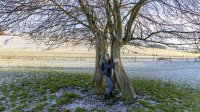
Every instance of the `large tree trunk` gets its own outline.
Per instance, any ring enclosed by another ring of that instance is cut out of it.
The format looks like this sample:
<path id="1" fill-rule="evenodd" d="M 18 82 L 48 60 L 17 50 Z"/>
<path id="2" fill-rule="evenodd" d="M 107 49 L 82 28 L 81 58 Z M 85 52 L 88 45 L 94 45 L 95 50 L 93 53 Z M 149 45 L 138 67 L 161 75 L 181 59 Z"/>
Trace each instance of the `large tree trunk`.
<path id="1" fill-rule="evenodd" d="M 118 83 L 119 88 L 122 94 L 126 101 L 127 100 L 132 99 L 136 94 L 135 90 L 132 83 L 126 73 L 124 69 L 122 64 L 120 55 L 121 45 L 119 41 L 114 41 L 112 48 L 112 51 L 113 59 L 120 59 L 116 64 L 114 70 L 116 78 L 116 79 Z"/>
<path id="2" fill-rule="evenodd" d="M 112 70 L 112 79 L 114 87 L 114 88 L 119 87 L 119 85 L 116 78 L 115 72 Z M 113 49 L 114 50 L 113 46 L 114 42 L 114 38 L 112 38 L 111 41 L 111 55 L 112 61 L 114 61 L 113 58 L 113 51 L 114 53 Z"/>
<path id="3" fill-rule="evenodd" d="M 98 91 L 102 91 L 103 76 L 100 70 L 100 66 L 103 60 L 104 56 L 107 51 L 107 42 L 104 34 L 102 33 L 104 32 L 99 31 L 96 35 L 95 40 L 96 38 L 95 50 L 96 48 L 96 59 L 95 64 L 94 79 L 93 84 L 96 90 L 97 89 Z"/>

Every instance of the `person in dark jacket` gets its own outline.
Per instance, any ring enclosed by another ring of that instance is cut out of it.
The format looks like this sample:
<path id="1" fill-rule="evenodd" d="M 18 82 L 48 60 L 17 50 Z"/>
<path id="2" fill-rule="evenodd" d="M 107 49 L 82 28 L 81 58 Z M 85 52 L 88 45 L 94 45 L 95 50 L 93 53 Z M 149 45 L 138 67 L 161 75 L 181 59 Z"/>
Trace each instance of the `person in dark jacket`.
<path id="1" fill-rule="evenodd" d="M 107 99 L 110 95 L 111 97 L 112 92 L 114 88 L 114 87 L 111 76 L 112 70 L 114 67 L 116 62 L 118 62 L 118 59 L 115 60 L 114 63 L 112 62 L 111 61 L 109 54 L 106 54 L 103 61 L 101 65 L 101 70 L 103 74 L 104 80 L 106 81 L 107 85 L 107 87 L 104 94 L 104 98 Z"/>

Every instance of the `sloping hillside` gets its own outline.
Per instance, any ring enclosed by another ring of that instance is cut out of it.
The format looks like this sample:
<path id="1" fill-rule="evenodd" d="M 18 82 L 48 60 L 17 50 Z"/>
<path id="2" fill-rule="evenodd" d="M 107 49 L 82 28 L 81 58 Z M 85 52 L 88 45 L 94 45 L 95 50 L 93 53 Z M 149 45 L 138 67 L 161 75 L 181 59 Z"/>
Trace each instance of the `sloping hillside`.
<path id="1" fill-rule="evenodd" d="M 34 44 L 31 40 L 27 40 L 21 37 L 13 36 L 15 37 L 9 36 L 0 36 L 0 50 L 1 54 L 7 52 L 15 53 L 16 52 L 30 52 L 35 54 L 35 55 L 39 54 L 42 55 L 43 53 L 47 55 L 48 53 L 52 53 L 52 52 L 60 54 L 60 55 L 64 53 L 65 54 L 76 54 L 93 55 L 93 56 L 95 55 L 95 51 L 94 48 L 90 48 L 89 44 L 88 46 L 81 45 L 75 46 L 74 47 L 72 43 L 67 43 L 61 47 L 49 50 L 45 50 L 49 47 L 45 45 L 39 45 L 35 43 Z M 196 54 L 192 53 L 179 51 L 175 50 L 164 49 L 152 48 L 138 47 L 127 45 L 122 48 L 122 55 L 131 56 L 169 56 L 188 57 L 195 57 L 200 56 L 200 54 Z M 23 54 L 21 55 L 25 55 L 27 54 Z"/>

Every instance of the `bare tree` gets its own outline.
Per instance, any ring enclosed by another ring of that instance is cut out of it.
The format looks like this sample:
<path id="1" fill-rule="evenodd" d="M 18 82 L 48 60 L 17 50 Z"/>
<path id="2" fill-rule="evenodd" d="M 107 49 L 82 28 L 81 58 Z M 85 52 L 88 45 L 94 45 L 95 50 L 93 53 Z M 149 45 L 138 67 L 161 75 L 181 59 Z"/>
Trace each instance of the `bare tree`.
<path id="1" fill-rule="evenodd" d="M 94 77 L 94 84 L 96 88 L 101 89 L 102 83 L 102 76 L 100 70 L 100 64 L 102 63 L 104 54 L 108 51 L 108 45 L 111 45 L 111 52 L 113 60 L 117 58 L 121 59 L 120 54 L 121 48 L 123 45 L 135 43 L 135 41 L 147 44 L 157 43 L 172 47 L 181 47 L 185 45 L 196 47 L 199 45 L 199 28 L 200 4 L 200 0 L 2 0 L 0 3 L 0 25 L 9 30 L 13 30 L 25 34 L 29 34 L 32 39 L 39 42 L 43 42 L 50 45 L 59 45 L 71 41 L 79 42 L 77 43 L 86 42 L 92 43 L 95 45 L 96 53 L 96 57 Z M 116 65 L 114 70 L 115 72 L 115 79 L 123 95 L 127 99 L 132 98 L 136 93 L 132 83 L 127 76 L 122 64 L 121 60 Z"/>
<path id="2" fill-rule="evenodd" d="M 0 35 L 4 35 L 5 33 L 2 27 L 0 25 Z"/>

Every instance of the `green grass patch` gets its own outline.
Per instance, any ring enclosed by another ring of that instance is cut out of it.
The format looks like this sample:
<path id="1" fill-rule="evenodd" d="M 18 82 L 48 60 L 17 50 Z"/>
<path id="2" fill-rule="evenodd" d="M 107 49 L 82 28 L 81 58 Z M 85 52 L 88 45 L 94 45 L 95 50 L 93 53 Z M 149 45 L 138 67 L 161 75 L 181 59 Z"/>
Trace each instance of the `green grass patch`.
<path id="1" fill-rule="evenodd" d="M 59 105 L 56 104 L 52 104 L 54 105 L 48 106 L 47 110 L 50 112 L 57 112 L 59 111 L 55 108 Z"/>
<path id="2" fill-rule="evenodd" d="M 47 100 L 47 96 L 45 95 L 43 95 L 40 99 L 39 97 L 39 101 L 42 102 Z"/>
<path id="3" fill-rule="evenodd" d="M 1 98 L 0 96 L 0 101 L 4 101 L 6 99 L 3 95 Z"/>
<path id="4" fill-rule="evenodd" d="M 106 112 L 106 110 L 104 109 L 94 108 L 90 110 L 93 112 Z"/>
<path id="5" fill-rule="evenodd" d="M 76 95 L 77 94 L 65 92 L 61 97 L 56 99 L 57 106 L 58 105 L 62 105 L 70 103 L 73 98 L 80 98 L 80 96 Z"/>
<path id="6" fill-rule="evenodd" d="M 49 98 L 51 99 L 55 99 L 58 98 L 54 95 L 50 95 Z"/>
<path id="7" fill-rule="evenodd" d="M 4 102 L 7 100 L 6 97 L 8 97 L 8 103 L 11 107 L 14 107 L 14 109 L 19 110 L 25 108 L 29 108 L 29 104 L 26 102 L 31 102 L 37 104 L 33 110 L 34 111 L 42 111 L 46 105 L 47 96 L 47 92 L 49 92 L 48 98 L 56 101 L 56 105 L 48 108 L 50 110 L 56 110 L 55 108 L 61 105 L 68 104 L 75 98 L 79 98 L 81 97 L 73 93 L 65 92 L 61 97 L 57 98 L 54 94 L 60 89 L 75 86 L 86 88 L 90 85 L 92 81 L 92 77 L 90 74 L 78 73 L 67 73 L 63 72 L 45 71 L 30 71 L 30 74 L 33 74 L 33 76 L 28 78 L 17 80 L 17 83 L 4 84 L 0 85 L 0 90 L 3 96 L 1 96 L 0 101 Z M 159 80 L 143 79 L 133 78 L 133 83 L 139 96 L 146 96 L 145 100 L 140 100 L 132 101 L 132 103 L 137 102 L 143 106 L 149 111 L 159 111 L 170 112 L 174 111 L 181 112 L 186 110 L 190 112 L 200 112 L 200 90 L 193 89 L 175 85 L 173 84 L 164 82 Z M 135 112 L 146 111 L 142 108 L 134 108 Z M 0 105 L 0 111 L 4 111 L 5 107 Z M 75 109 L 79 112 L 85 111 L 81 108 Z M 93 111 L 101 112 L 105 110 L 97 109 Z M 156 104 L 152 104 L 151 100 L 157 103 Z M 20 104 L 15 103 L 19 99 Z M 37 76 L 37 74 L 41 74 L 41 76 Z M 39 102 L 33 102 L 37 100 Z"/>
<path id="8" fill-rule="evenodd" d="M 63 112 L 71 112 L 70 109 L 64 109 Z"/>
<path id="9" fill-rule="evenodd" d="M 79 107 L 77 107 L 75 111 L 76 112 L 87 112 L 87 109 Z"/>
<path id="10" fill-rule="evenodd" d="M 138 107 L 137 107 L 133 109 L 135 112 L 143 112 L 143 109 Z M 132 112 L 132 110 L 128 110 L 128 112 Z"/>
<path id="11" fill-rule="evenodd" d="M 31 110 L 33 111 L 37 111 L 35 112 L 39 111 L 42 111 L 46 105 L 46 103 L 44 102 L 42 102 L 38 104 Z"/>
<path id="12" fill-rule="evenodd" d="M 8 92 L 9 94 L 8 90 L 8 86 L 4 84 L 1 86 L 1 91 L 4 96 L 8 96 Z"/>
<path id="13" fill-rule="evenodd" d="M 0 111 L 5 111 L 6 108 L 4 106 L 0 106 Z"/>
<path id="14" fill-rule="evenodd" d="M 71 99 L 67 97 L 65 98 L 60 98 L 56 100 L 56 104 L 58 105 L 62 105 L 67 104 L 71 102 Z"/>
<path id="15" fill-rule="evenodd" d="M 143 95 L 146 96 L 146 99 L 142 101 L 140 101 L 140 105 L 141 104 L 150 110 L 160 110 L 169 112 L 174 111 L 185 111 L 183 110 L 192 111 L 200 111 L 200 90 L 193 89 L 191 88 L 187 88 L 170 83 L 165 82 L 158 80 L 144 79 L 140 79 L 134 78 L 133 81 L 135 87 L 139 95 Z M 147 101 L 152 100 L 158 103 L 158 104 L 155 105 L 151 104 Z"/>
<path id="16" fill-rule="evenodd" d="M 21 110 L 28 107 L 28 104 L 27 103 L 23 103 L 19 105 L 15 108 L 18 110 Z"/>
<path id="17" fill-rule="evenodd" d="M 81 97 L 73 93 L 67 92 L 65 92 L 62 96 L 63 98 L 67 97 L 72 99 L 73 98 L 77 98 Z"/>
<path id="18" fill-rule="evenodd" d="M 55 105 L 61 105 L 65 104 L 70 103 L 73 98 L 79 98 L 81 97 L 75 94 L 66 92 L 60 97 L 62 98 L 58 98 L 53 94 L 56 92 L 60 89 L 62 88 L 66 88 L 70 86 L 78 86 L 84 88 L 88 87 L 88 85 L 90 85 L 91 80 L 91 76 L 87 74 L 77 73 L 69 73 L 49 71 L 28 71 L 27 74 L 31 74 L 32 76 L 27 78 L 17 79 L 17 81 L 6 84 L 7 83 L 0 85 L 0 92 L 2 92 L 2 95 L 0 99 L 1 101 L 5 101 L 8 96 L 10 108 L 11 107 L 15 107 L 12 109 L 20 109 L 27 108 L 27 103 L 36 103 L 32 101 L 37 101 L 40 103 L 33 109 L 39 111 L 43 109 L 44 105 L 45 104 L 40 102 L 45 102 L 47 99 L 47 91 L 51 91 L 49 98 L 53 100 L 56 100 L 57 104 Z M 15 102 L 19 100 L 19 105 Z M 41 74 L 41 76 L 37 76 L 37 74 Z M 3 108 L 3 106 L 0 107 Z"/>
<path id="19" fill-rule="evenodd" d="M 13 107 L 17 106 L 16 105 L 16 102 L 10 102 L 10 106 Z"/>

